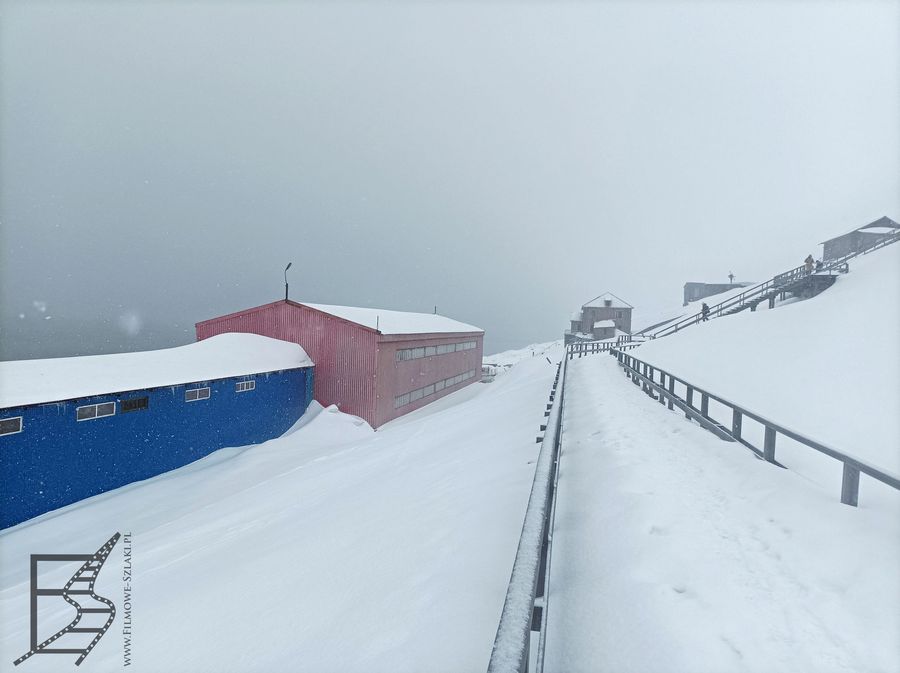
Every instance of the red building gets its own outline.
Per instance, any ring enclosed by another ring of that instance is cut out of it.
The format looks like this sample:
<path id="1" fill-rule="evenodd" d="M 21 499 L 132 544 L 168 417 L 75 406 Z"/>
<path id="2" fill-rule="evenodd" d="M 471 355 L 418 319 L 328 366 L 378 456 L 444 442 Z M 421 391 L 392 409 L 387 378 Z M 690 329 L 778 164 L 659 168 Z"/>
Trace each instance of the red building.
<path id="1" fill-rule="evenodd" d="M 324 406 L 335 404 L 344 412 L 362 417 L 374 427 L 412 411 L 480 379 L 483 350 L 483 330 L 436 314 L 424 314 L 375 309 L 300 303 L 287 300 L 272 303 L 196 323 L 197 340 L 201 340 L 225 332 L 253 333 L 296 343 L 304 348 L 315 364 L 314 398 Z"/>

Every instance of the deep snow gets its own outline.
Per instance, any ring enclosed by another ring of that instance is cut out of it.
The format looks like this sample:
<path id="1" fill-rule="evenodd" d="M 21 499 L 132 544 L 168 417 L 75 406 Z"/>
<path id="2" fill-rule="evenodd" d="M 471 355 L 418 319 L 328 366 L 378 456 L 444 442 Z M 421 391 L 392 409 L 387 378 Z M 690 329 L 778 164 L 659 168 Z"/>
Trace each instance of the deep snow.
<path id="1" fill-rule="evenodd" d="M 799 432 L 896 473 L 900 473 L 900 303 L 900 243 L 851 261 L 850 274 L 838 276 L 835 285 L 816 297 L 767 310 L 750 311 L 715 319 L 642 345 L 633 355 Z M 790 451 L 791 459 L 806 461 L 812 450 Z M 880 490 L 863 477 L 860 497 L 863 504 L 866 490 Z"/>
<path id="2" fill-rule="evenodd" d="M 363 421 L 328 409 L 305 419 L 284 437 L 258 446 L 223 450 L 182 469 L 84 501 L 0 533 L 0 670 L 13 670 L 12 661 L 28 649 L 28 555 L 32 553 L 91 553 L 116 531 L 134 534 L 133 671 L 393 671 L 480 671 L 488 660 L 516 549 L 538 449 L 534 441 L 561 350 L 556 349 L 553 365 L 543 357 L 529 357 L 492 384 L 471 386 L 373 432 Z M 123 642 L 118 621 L 79 668 L 86 671 L 116 670 L 122 667 Z M 121 543 L 98 578 L 97 593 L 122 602 Z M 33 671 L 57 671 L 71 664 L 64 655 L 38 655 L 21 666 Z M 63 620 L 71 609 L 59 600 L 49 615 Z M 41 584 L 58 582 L 64 574 L 48 570 L 41 575 Z"/>

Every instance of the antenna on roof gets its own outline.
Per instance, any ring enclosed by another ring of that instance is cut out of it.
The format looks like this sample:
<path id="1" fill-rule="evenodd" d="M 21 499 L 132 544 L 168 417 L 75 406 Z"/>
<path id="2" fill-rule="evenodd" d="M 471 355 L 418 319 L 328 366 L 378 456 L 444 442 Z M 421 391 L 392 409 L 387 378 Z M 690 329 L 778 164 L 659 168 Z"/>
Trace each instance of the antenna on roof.
<path id="1" fill-rule="evenodd" d="M 285 290 L 285 301 L 288 301 L 288 288 L 287 273 L 288 269 L 290 269 L 292 265 L 292 262 L 289 262 L 287 266 L 286 266 L 284 270 Z"/>

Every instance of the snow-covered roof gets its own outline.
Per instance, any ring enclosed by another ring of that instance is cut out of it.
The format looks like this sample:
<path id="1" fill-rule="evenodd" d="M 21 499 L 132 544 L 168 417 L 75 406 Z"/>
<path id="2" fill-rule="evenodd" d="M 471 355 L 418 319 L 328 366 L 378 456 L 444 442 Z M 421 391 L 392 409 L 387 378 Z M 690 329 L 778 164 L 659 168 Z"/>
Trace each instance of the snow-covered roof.
<path id="1" fill-rule="evenodd" d="M 634 308 L 630 305 L 608 291 L 598 296 L 583 304 L 583 307 L 605 307 L 604 301 L 608 300 L 612 302 L 611 307 L 620 308 Z"/>
<path id="2" fill-rule="evenodd" d="M 895 233 L 900 232 L 900 228 L 896 228 L 887 226 L 868 226 L 863 228 L 858 231 L 865 233 L 878 234 L 891 234 Z"/>
<path id="3" fill-rule="evenodd" d="M 385 335 L 408 334 L 484 332 L 480 328 L 437 314 L 405 312 L 385 309 L 340 306 L 298 302 L 306 306 L 372 329 L 376 329 Z"/>
<path id="4" fill-rule="evenodd" d="M 572 313 L 570 319 L 572 321 L 580 321 L 582 318 L 582 312 L 579 310 Z"/>
<path id="5" fill-rule="evenodd" d="M 614 321 L 610 320 L 602 320 L 594 322 L 593 327 L 594 329 L 601 328 L 615 327 Z"/>
<path id="6" fill-rule="evenodd" d="M 110 393 L 173 385 L 311 366 L 312 362 L 304 350 L 297 344 L 254 334 L 238 333 L 225 333 L 192 344 L 161 350 L 91 356 L 0 362 L 0 408 L 50 402 Z"/>
<path id="7" fill-rule="evenodd" d="M 866 233 L 892 233 L 900 231 L 900 224 L 886 216 L 884 216 L 876 220 L 851 231 L 829 237 L 820 244 L 822 244 L 862 231 Z"/>

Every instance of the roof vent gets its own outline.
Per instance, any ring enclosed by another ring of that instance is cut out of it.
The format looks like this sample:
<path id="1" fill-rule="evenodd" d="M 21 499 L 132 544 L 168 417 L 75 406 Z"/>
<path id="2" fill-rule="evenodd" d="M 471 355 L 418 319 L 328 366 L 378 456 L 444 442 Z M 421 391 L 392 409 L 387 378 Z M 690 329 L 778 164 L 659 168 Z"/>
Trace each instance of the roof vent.
<path id="1" fill-rule="evenodd" d="M 612 305 L 612 300 L 610 299 L 604 299 L 604 306 L 607 307 L 611 307 Z"/>

